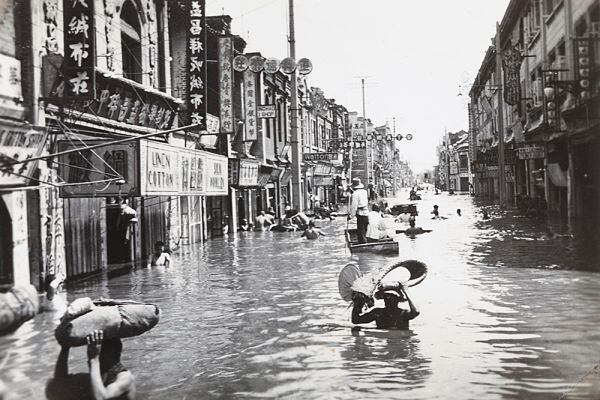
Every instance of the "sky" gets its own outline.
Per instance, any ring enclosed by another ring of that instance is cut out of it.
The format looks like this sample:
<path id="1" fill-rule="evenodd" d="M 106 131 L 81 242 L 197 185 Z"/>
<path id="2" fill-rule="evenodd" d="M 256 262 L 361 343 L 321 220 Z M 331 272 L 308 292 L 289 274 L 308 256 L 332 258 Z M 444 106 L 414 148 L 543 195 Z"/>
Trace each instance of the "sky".
<path id="1" fill-rule="evenodd" d="M 415 172 L 430 169 L 437 163 L 435 149 L 445 131 L 468 130 L 467 102 L 470 85 L 475 77 L 496 29 L 496 22 L 502 19 L 509 0 L 435 0 L 427 1 L 405 0 L 295 0 L 296 59 L 307 57 L 313 62 L 314 70 L 308 77 L 309 85 L 323 88 L 326 98 L 332 98 L 352 111 L 362 112 L 362 102 L 360 77 L 366 77 L 365 102 L 366 114 L 378 127 L 388 122 L 391 128 L 395 117 L 396 133 L 413 134 L 413 141 L 399 141 L 398 147 L 403 158 L 408 160 Z M 247 52 L 258 51 L 265 57 L 284 58 L 288 56 L 288 0 L 207 0 L 207 15 L 229 15 L 233 18 L 231 31 L 247 40 Z"/>

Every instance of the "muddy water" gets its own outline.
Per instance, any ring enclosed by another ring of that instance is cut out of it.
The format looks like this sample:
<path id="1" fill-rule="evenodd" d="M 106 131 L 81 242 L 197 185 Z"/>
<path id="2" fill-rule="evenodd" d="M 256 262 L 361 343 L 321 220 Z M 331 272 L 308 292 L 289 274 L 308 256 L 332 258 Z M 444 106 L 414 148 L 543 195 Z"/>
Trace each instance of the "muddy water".
<path id="1" fill-rule="evenodd" d="M 493 218 L 487 222 L 480 219 L 480 208 L 469 196 L 426 193 L 418 205 L 420 214 L 416 225 L 434 231 L 412 239 L 399 234 L 400 258 L 372 255 L 352 258 L 343 241 L 344 218 L 319 222 L 327 236 L 316 241 L 301 240 L 298 233 L 247 232 L 180 250 L 171 268 L 142 269 L 110 280 L 100 279 L 69 289 L 69 300 L 80 296 L 130 298 L 159 304 L 162 310 L 161 323 L 146 335 L 124 340 L 123 364 L 135 374 L 140 399 L 268 398 L 329 399 L 381 398 L 434 399 L 559 398 L 564 392 L 583 399 L 600 393 L 598 374 L 592 370 L 600 361 L 600 281 L 597 245 L 586 235 L 538 241 L 545 226 L 487 206 Z M 410 291 L 422 314 L 411 323 L 411 331 L 379 331 L 371 327 L 352 331 L 348 306 L 337 293 L 337 272 L 352 259 L 364 270 L 400 259 L 420 259 L 430 267 L 428 278 Z M 46 313 L 23 325 L 16 333 L 0 339 L 0 354 L 9 354 L 0 376 L 16 398 L 42 398 L 59 349 L 52 335 L 56 316 Z M 86 372 L 85 349 L 71 350 L 71 372 Z M 444 220 L 429 220 L 433 203 L 438 204 Z M 391 233 L 407 226 L 387 220 Z M 555 231 L 563 232 L 566 228 L 557 223 Z M 456 215 L 456 208 L 462 209 L 462 218 Z"/>

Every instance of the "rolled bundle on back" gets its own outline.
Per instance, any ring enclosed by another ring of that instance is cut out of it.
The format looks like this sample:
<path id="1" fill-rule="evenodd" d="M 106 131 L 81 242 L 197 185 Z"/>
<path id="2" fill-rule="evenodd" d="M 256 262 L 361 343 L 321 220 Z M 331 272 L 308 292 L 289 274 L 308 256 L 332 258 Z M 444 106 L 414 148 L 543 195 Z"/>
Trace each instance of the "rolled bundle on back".
<path id="1" fill-rule="evenodd" d="M 24 285 L 11 288 L 7 293 L 0 293 L 0 335 L 12 332 L 28 320 L 34 317 L 39 310 L 39 302 L 36 288 L 32 285 Z"/>
<path id="2" fill-rule="evenodd" d="M 86 344 L 86 336 L 95 330 L 103 330 L 105 339 L 134 337 L 151 329 L 158 323 L 160 311 L 156 305 L 139 303 L 127 300 L 119 300 L 101 299 L 94 301 L 94 307 L 85 313 L 74 318 L 64 318 L 55 331 L 55 336 L 60 345 L 75 346 L 81 346 Z"/>

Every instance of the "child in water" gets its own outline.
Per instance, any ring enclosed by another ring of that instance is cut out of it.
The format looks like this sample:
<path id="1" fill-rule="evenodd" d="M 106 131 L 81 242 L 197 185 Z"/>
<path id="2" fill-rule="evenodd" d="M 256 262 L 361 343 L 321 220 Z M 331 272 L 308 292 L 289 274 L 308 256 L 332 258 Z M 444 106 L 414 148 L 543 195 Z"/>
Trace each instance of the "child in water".
<path id="1" fill-rule="evenodd" d="M 155 251 L 148 258 L 148 267 L 153 266 L 163 266 L 170 267 L 171 259 L 169 253 L 165 252 L 165 244 L 161 241 L 157 241 L 154 247 Z"/>
<path id="2" fill-rule="evenodd" d="M 320 229 L 316 228 L 313 221 L 311 220 L 307 229 L 302 233 L 301 237 L 305 237 L 310 240 L 314 240 L 318 238 L 320 237 L 318 236 L 326 236 Z"/>

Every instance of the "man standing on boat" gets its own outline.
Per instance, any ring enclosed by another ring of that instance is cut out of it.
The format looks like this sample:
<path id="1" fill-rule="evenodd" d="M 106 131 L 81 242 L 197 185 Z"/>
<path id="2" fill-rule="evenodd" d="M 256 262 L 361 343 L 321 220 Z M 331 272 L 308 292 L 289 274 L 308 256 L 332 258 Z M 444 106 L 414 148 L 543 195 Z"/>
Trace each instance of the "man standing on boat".
<path id="1" fill-rule="evenodd" d="M 366 236 L 368 224 L 368 194 L 364 186 L 359 178 L 352 178 L 352 184 L 353 194 L 352 192 L 350 207 L 348 216 L 348 220 L 351 220 L 355 215 L 357 219 L 357 234 L 359 243 L 363 244 L 367 242 Z"/>

